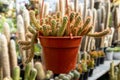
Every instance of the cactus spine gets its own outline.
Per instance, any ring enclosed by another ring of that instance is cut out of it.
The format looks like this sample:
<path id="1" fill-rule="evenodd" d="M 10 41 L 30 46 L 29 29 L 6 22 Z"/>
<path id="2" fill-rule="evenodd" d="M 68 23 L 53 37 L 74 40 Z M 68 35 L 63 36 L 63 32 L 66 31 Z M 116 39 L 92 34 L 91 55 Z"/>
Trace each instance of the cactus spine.
<path id="1" fill-rule="evenodd" d="M 45 79 L 45 74 L 42 64 L 40 62 L 36 62 L 34 66 L 37 71 L 37 78 L 38 80 L 42 80 Z"/>
<path id="2" fill-rule="evenodd" d="M 30 72 L 32 68 L 32 64 L 30 63 L 28 63 L 25 67 L 25 69 L 24 80 L 28 80 L 30 73 Z"/>
<path id="3" fill-rule="evenodd" d="M 20 78 L 20 67 L 18 66 L 16 67 L 14 67 L 13 71 L 13 75 L 12 76 L 13 80 L 19 80 Z"/>

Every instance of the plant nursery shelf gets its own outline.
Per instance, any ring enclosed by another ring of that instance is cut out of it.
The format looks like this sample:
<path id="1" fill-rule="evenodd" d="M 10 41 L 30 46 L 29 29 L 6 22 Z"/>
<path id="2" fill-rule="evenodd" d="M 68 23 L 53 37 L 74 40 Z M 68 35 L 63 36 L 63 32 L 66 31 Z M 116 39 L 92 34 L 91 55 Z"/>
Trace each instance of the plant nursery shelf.
<path id="1" fill-rule="evenodd" d="M 110 70 L 110 63 L 113 61 L 104 61 L 106 62 L 102 65 L 100 65 L 100 66 L 95 68 L 93 73 L 92 77 L 89 77 L 88 80 L 96 80 L 102 76 Z M 120 62 L 120 60 L 113 60 L 116 67 Z"/>

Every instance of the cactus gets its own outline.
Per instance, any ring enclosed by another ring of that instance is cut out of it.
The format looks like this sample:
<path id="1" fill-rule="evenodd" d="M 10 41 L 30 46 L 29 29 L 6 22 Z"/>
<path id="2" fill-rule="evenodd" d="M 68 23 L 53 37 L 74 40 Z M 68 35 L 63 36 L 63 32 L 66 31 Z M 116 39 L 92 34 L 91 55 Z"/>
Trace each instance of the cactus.
<path id="1" fill-rule="evenodd" d="M 45 79 L 49 79 L 53 76 L 53 72 L 49 70 L 46 72 Z"/>
<path id="2" fill-rule="evenodd" d="M 10 38 L 10 27 L 8 23 L 6 22 L 4 22 L 3 27 L 3 33 L 5 36 L 7 40 L 8 45 L 9 44 Z"/>
<path id="3" fill-rule="evenodd" d="M 17 28 L 19 40 L 21 40 L 25 41 L 25 32 L 24 28 L 23 19 L 21 15 L 18 15 L 17 18 Z M 26 59 L 26 52 L 21 50 L 21 48 L 19 48 L 22 58 L 22 62 L 24 62 Z"/>
<path id="4" fill-rule="evenodd" d="M 80 26 L 80 29 L 79 29 L 77 34 L 78 36 L 81 35 L 82 32 L 86 27 L 91 25 L 91 19 L 92 18 L 88 17 L 84 24 L 82 28 Z"/>
<path id="5" fill-rule="evenodd" d="M 62 16 L 62 18 L 65 14 L 65 1 L 61 0 L 59 0 L 60 11 Z"/>
<path id="6" fill-rule="evenodd" d="M 7 77 L 10 78 L 10 65 L 9 61 L 8 48 L 7 40 L 5 36 L 4 35 L 0 35 L 0 44 L 2 44 L 1 47 L 1 51 L 0 49 L 1 55 L 0 54 L 1 58 L 1 64 L 3 68 L 3 77 Z"/>
<path id="7" fill-rule="evenodd" d="M 34 11 L 30 11 L 30 20 L 33 24 L 37 30 L 39 30 L 42 35 L 43 33 L 42 28 L 38 22 L 37 21 L 35 17 L 35 12 Z"/>
<path id="8" fill-rule="evenodd" d="M 57 0 L 56 5 L 56 12 L 59 12 L 60 11 L 59 0 Z"/>
<path id="9" fill-rule="evenodd" d="M 55 20 L 52 20 L 51 22 L 52 34 L 54 37 L 56 33 L 56 24 L 57 24 Z"/>
<path id="10" fill-rule="evenodd" d="M 24 22 L 24 27 L 25 25 L 24 29 L 25 27 L 24 31 L 25 29 L 25 33 L 29 32 L 27 30 L 28 26 L 30 26 L 30 19 L 29 15 L 30 17 L 29 12 L 27 9 L 24 9 L 22 14 Z"/>
<path id="11" fill-rule="evenodd" d="M 45 79 L 45 74 L 42 64 L 40 62 L 36 62 L 34 66 L 37 71 L 37 80 L 41 80 Z"/>
<path id="12" fill-rule="evenodd" d="M 106 11 L 104 6 L 101 6 L 101 23 L 105 23 L 105 17 Z"/>
<path id="13" fill-rule="evenodd" d="M 110 80 L 115 80 L 115 75 L 114 66 L 114 62 L 110 63 L 110 71 L 109 76 L 110 74 Z"/>
<path id="14" fill-rule="evenodd" d="M 29 64 L 26 64 L 25 69 L 24 80 L 28 80 L 30 73 L 30 72 L 32 68 L 32 64 L 31 63 L 27 63 Z"/>
<path id="15" fill-rule="evenodd" d="M 44 8 L 43 11 L 44 9 L 43 16 L 43 17 L 47 16 L 49 13 L 49 4 L 47 2 L 44 4 Z"/>
<path id="16" fill-rule="evenodd" d="M 78 80 L 80 76 L 80 73 L 76 70 L 72 71 L 72 72 L 74 75 L 74 80 Z"/>
<path id="17" fill-rule="evenodd" d="M 90 0 L 90 9 L 93 10 L 94 8 L 94 0 Z"/>
<path id="18" fill-rule="evenodd" d="M 16 45 L 14 40 L 10 40 L 10 52 L 9 56 L 10 60 L 10 64 L 11 74 L 13 70 L 17 65 L 17 56 L 16 49 Z"/>
<path id="19" fill-rule="evenodd" d="M 78 0 L 74 0 L 74 11 L 77 12 L 78 12 L 79 8 L 78 10 Z"/>
<path id="20" fill-rule="evenodd" d="M 57 36 L 63 36 L 66 28 L 67 27 L 68 17 L 66 16 L 64 17 L 63 18 L 62 24 L 57 34 Z"/>
<path id="21" fill-rule="evenodd" d="M 14 67 L 13 71 L 13 75 L 12 76 L 13 80 L 19 80 L 20 76 L 20 67 L 18 66 L 16 67 Z"/>
<path id="22" fill-rule="evenodd" d="M 84 12 L 83 16 L 83 20 L 84 22 L 87 15 L 87 0 L 84 0 Z"/>
<path id="23" fill-rule="evenodd" d="M 33 29 L 30 25 L 28 28 L 29 31 L 32 35 L 30 43 L 28 41 L 28 44 L 23 44 L 27 42 L 25 41 L 19 40 L 18 43 L 21 47 L 23 50 L 28 50 L 29 49 L 30 50 L 28 54 L 29 54 L 28 58 L 22 63 L 26 62 L 24 63 L 29 63 L 32 59 L 34 56 L 34 43 L 36 39 L 37 35 L 37 33 L 35 29 Z"/>
<path id="24" fill-rule="evenodd" d="M 110 1 L 108 0 L 106 4 L 106 17 L 105 22 L 106 20 L 105 25 L 105 29 L 109 27 L 109 23 L 110 13 L 110 8 L 111 4 L 110 6 Z"/>
<path id="25" fill-rule="evenodd" d="M 71 12 L 70 17 L 70 23 L 74 20 L 75 16 L 75 13 L 73 12 Z"/>
<path id="26" fill-rule="evenodd" d="M 88 33 L 87 36 L 94 37 L 99 38 L 97 37 L 102 37 L 108 34 L 109 32 L 110 34 L 110 29 L 105 29 L 104 31 L 95 33 Z"/>
<path id="27" fill-rule="evenodd" d="M 49 36 L 49 30 L 50 26 L 48 25 L 43 25 L 43 31 L 44 29 L 43 35 L 45 36 Z"/>
<path id="28" fill-rule="evenodd" d="M 118 70 L 117 79 L 120 79 L 120 63 L 118 66 Z"/>
<path id="29" fill-rule="evenodd" d="M 37 74 L 37 70 L 34 68 L 33 68 L 30 73 L 28 80 L 35 80 Z"/>
<path id="30" fill-rule="evenodd" d="M 114 27 L 116 30 L 119 26 L 119 16 L 118 18 L 119 14 L 119 9 L 117 8 L 115 8 L 114 15 Z"/>

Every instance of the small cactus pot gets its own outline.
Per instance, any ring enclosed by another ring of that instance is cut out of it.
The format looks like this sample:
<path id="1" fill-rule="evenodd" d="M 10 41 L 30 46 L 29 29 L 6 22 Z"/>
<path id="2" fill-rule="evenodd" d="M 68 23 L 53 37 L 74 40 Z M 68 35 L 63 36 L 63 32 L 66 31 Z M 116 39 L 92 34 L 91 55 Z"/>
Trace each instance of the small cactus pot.
<path id="1" fill-rule="evenodd" d="M 84 79 L 82 80 L 88 80 L 89 74 L 89 70 L 90 72 L 89 68 L 87 72 L 85 72 L 84 77 Z"/>
<path id="2" fill-rule="evenodd" d="M 91 77 L 93 73 L 94 69 L 92 67 L 89 72 L 89 77 Z"/>
<path id="3" fill-rule="evenodd" d="M 65 73 L 69 73 L 69 71 L 74 70 L 76 66 L 77 58 L 78 51 L 80 43 L 81 43 L 82 37 L 80 36 L 75 36 L 72 38 L 68 37 L 70 36 L 66 37 L 49 37 L 39 36 L 39 39 L 42 47 L 43 53 L 43 63 L 45 67 L 46 70 L 50 70 L 54 71 L 52 72 L 56 74 Z"/>
<path id="4" fill-rule="evenodd" d="M 98 58 L 94 59 L 95 63 L 94 67 L 97 67 L 98 59 L 96 59 Z"/>
<path id="5" fill-rule="evenodd" d="M 114 52 L 113 55 L 113 59 L 118 60 L 120 60 L 120 52 Z"/>
<path id="6" fill-rule="evenodd" d="M 105 59 L 104 55 L 103 57 L 100 57 L 100 64 L 104 64 Z"/>
<path id="7" fill-rule="evenodd" d="M 100 58 L 102 57 L 98 57 L 97 60 L 97 66 L 101 65 L 100 64 Z"/>
<path id="8" fill-rule="evenodd" d="M 113 60 L 113 52 L 106 52 L 106 59 L 109 60 Z"/>
<path id="9" fill-rule="evenodd" d="M 81 75 L 80 73 L 80 77 L 79 80 L 84 80 L 84 74 L 86 73 L 82 73 Z"/>

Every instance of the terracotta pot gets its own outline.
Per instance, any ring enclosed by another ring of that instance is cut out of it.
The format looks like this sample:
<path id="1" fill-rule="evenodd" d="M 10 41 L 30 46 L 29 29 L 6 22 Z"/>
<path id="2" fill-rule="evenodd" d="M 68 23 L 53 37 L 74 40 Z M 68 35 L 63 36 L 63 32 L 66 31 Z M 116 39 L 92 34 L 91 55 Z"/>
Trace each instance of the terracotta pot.
<path id="1" fill-rule="evenodd" d="M 55 74 L 66 73 L 67 73 L 72 70 L 75 69 L 77 60 L 78 49 L 81 42 L 82 37 L 80 36 L 76 36 L 72 38 L 68 37 L 49 37 L 39 36 L 39 39 L 42 47 L 43 53 L 44 64 L 46 69 L 48 70 L 52 70 Z"/>

